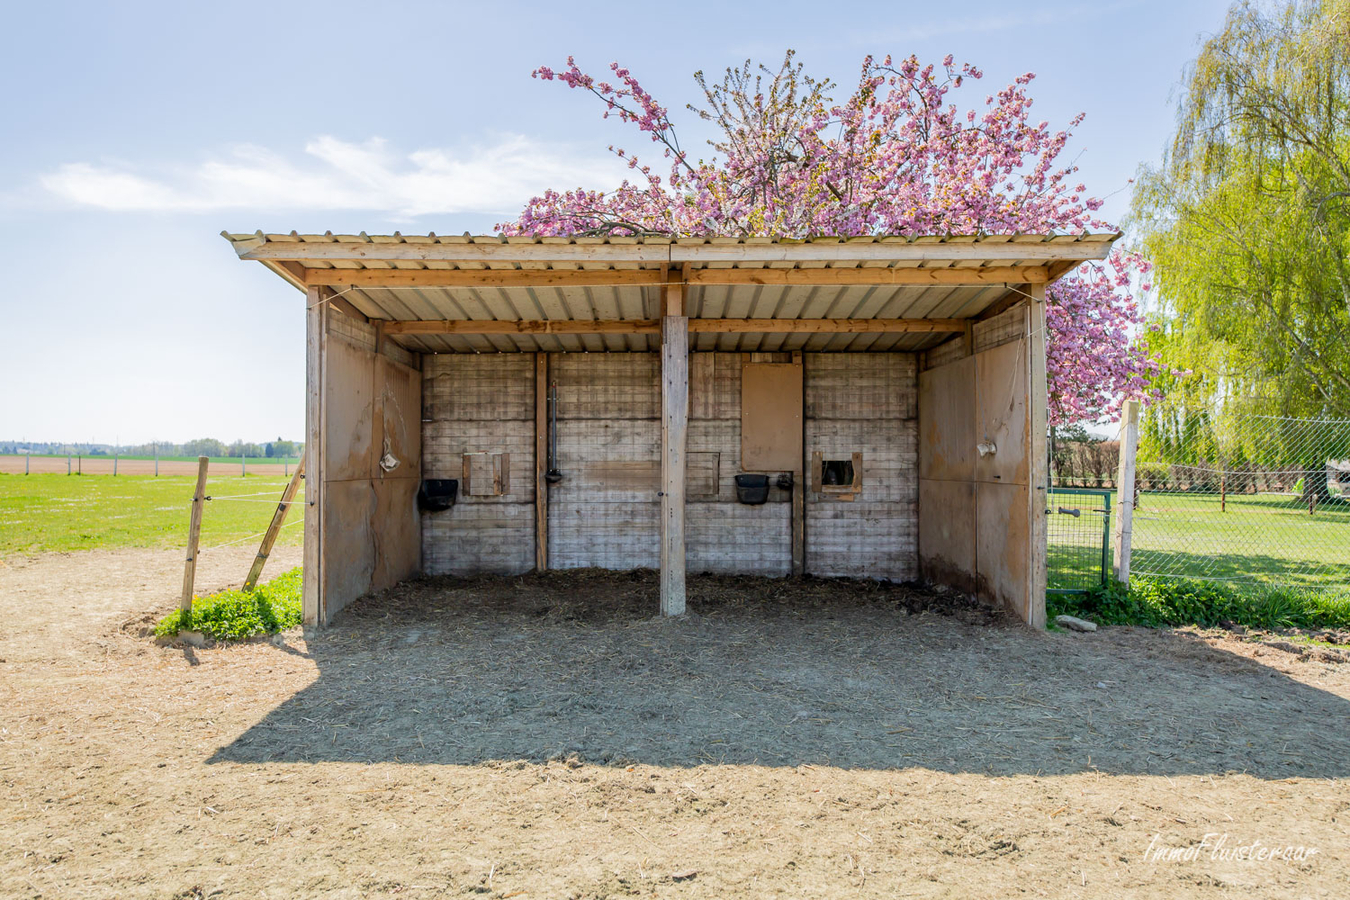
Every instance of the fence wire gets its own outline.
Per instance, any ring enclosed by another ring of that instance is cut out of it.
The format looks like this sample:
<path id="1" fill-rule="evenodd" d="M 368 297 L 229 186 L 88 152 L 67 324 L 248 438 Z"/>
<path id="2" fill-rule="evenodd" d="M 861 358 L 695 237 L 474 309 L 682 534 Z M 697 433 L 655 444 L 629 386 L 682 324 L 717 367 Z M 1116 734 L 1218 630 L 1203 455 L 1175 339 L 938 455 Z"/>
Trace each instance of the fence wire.
<path id="1" fill-rule="evenodd" d="M 1282 418 L 1227 410 L 1213 417 L 1194 417 L 1180 424 L 1174 415 L 1145 412 L 1137 458 L 1132 572 L 1144 575 L 1236 581 L 1255 581 L 1302 588 L 1350 584 L 1350 420 Z"/>
<path id="2" fill-rule="evenodd" d="M 1047 511 L 1048 577 L 1047 588 L 1053 592 L 1083 592 L 1103 583 L 1111 574 L 1111 554 L 1110 533 L 1112 518 L 1112 491 L 1106 490 L 1055 487 L 1050 490 Z"/>

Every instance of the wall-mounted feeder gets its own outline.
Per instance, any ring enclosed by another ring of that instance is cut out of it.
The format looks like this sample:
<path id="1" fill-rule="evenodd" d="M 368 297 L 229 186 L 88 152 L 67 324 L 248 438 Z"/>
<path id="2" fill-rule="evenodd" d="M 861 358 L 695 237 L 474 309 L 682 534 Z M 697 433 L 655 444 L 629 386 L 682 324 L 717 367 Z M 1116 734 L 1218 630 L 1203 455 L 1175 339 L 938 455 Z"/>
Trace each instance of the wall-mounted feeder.
<path id="1" fill-rule="evenodd" d="M 763 504 L 767 501 L 769 490 L 769 476 L 761 474 L 736 474 L 735 479 L 736 492 L 738 502 L 749 505 L 758 505 Z"/>

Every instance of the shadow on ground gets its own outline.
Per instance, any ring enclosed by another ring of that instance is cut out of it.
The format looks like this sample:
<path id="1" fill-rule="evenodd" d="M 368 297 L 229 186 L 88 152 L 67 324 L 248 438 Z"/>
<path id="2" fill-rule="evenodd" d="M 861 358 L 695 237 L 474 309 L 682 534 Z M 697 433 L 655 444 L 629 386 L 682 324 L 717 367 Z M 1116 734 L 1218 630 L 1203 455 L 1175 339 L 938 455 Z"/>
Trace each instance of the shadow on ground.
<path id="1" fill-rule="evenodd" d="M 957 595 L 878 583 L 704 576 L 690 578 L 690 616 L 678 621 L 653 619 L 657 586 L 654 574 L 582 571 L 516 578 L 424 579 L 363 599 L 307 641 L 319 677 L 213 756 L 211 762 L 335 761 L 446 764 L 567 758 L 610 765 L 813 764 L 875 769 L 916 767 L 997 775 L 1099 772 L 1156 775 L 1244 772 L 1265 778 L 1350 776 L 1350 702 L 1245 657 L 1218 650 L 1187 634 L 1118 628 L 1087 635 L 1035 633 Z"/>

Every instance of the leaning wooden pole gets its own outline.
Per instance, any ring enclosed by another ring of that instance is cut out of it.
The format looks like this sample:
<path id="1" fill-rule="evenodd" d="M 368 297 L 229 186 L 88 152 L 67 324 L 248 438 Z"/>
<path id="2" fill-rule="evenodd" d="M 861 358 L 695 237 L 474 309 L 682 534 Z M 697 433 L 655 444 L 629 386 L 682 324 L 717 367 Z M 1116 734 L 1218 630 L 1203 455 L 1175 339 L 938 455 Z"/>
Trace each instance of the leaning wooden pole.
<path id="1" fill-rule="evenodd" d="M 194 590 L 196 565 L 206 486 L 209 458 L 205 456 L 199 456 L 199 469 L 192 504 L 180 608 L 190 619 Z"/>
<path id="2" fill-rule="evenodd" d="M 294 473 L 283 492 L 281 499 L 261 542 L 260 547 L 243 586 L 244 591 L 250 590 L 257 584 L 274 544 L 284 523 L 303 476 L 304 464 L 303 456 Z"/>

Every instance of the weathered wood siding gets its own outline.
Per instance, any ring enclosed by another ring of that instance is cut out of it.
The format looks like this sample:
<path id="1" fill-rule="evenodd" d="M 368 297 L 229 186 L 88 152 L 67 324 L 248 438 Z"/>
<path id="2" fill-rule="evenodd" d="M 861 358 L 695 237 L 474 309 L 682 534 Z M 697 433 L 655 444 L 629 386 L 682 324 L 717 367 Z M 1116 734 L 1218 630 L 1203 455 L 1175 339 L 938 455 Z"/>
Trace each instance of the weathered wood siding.
<path id="1" fill-rule="evenodd" d="M 654 353 L 597 353 L 593 354 L 555 354 L 550 357 L 550 380 L 557 383 L 558 404 L 556 456 L 563 479 L 549 488 L 549 564 L 551 568 L 603 567 L 617 570 L 659 566 L 660 392 L 659 356 Z"/>
<path id="2" fill-rule="evenodd" d="M 715 463 L 717 468 L 716 491 L 705 490 L 713 485 L 691 486 L 686 493 L 686 554 L 688 571 L 782 576 L 791 573 L 791 492 L 771 486 L 768 502 L 758 506 L 741 504 L 736 500 L 735 475 L 741 472 L 741 371 L 743 356 L 739 353 L 694 353 L 690 365 L 690 419 L 688 444 L 691 466 L 702 472 Z"/>
<path id="3" fill-rule="evenodd" d="M 1025 619 L 1033 618 L 1032 599 L 1027 596 L 1033 548 L 1027 513 L 1031 501 L 1028 362 L 1025 304 L 1020 304 L 974 328 L 974 355 L 928 354 L 929 366 L 919 378 L 920 435 L 919 446 L 920 521 L 919 550 L 923 578 L 977 594 L 988 601 L 1006 605 Z M 979 443 L 992 443 L 995 452 L 982 457 L 976 448 Z"/>
<path id="4" fill-rule="evenodd" d="M 414 367 L 418 358 L 395 344 L 377 341 L 374 328 L 343 315 L 329 314 L 323 369 L 324 381 L 322 523 L 323 618 L 327 620 L 349 602 L 367 593 L 385 588 L 416 574 L 420 568 L 420 541 L 416 497 L 421 477 L 421 375 Z M 396 467 L 386 472 L 379 463 L 386 452 L 398 462 Z"/>
<path id="5" fill-rule="evenodd" d="M 861 495 L 849 502 L 808 490 L 806 498 L 806 569 L 808 574 L 910 580 L 917 578 L 917 366 L 914 354 L 890 353 L 813 353 L 804 355 L 806 457 L 820 451 L 824 459 L 850 459 L 853 453 L 862 453 L 863 482 Z"/>
<path id="6" fill-rule="evenodd" d="M 548 555 L 550 568 L 601 567 L 621 570 L 659 565 L 660 363 L 656 353 L 562 353 L 549 356 L 549 380 L 558 384 L 558 464 L 563 480 L 548 487 Z M 805 355 L 806 456 L 818 449 L 830 457 L 864 453 L 865 480 L 862 496 L 852 502 L 807 498 L 808 572 L 906 580 L 917 576 L 916 358 L 911 354 L 817 354 Z M 501 497 L 464 496 L 451 511 L 423 516 L 423 557 L 428 573 L 523 573 L 534 566 L 534 359 L 526 354 L 443 355 L 426 358 L 423 389 L 426 477 L 460 478 L 463 452 L 510 453 L 510 490 Z M 772 486 L 768 502 L 757 507 L 737 503 L 734 477 L 741 472 L 741 367 L 743 360 L 786 362 L 790 354 L 691 353 L 686 522 L 688 571 L 783 575 L 791 572 L 791 492 Z"/>
<path id="7" fill-rule="evenodd" d="M 457 504 L 449 511 L 423 514 L 423 567 L 428 574 L 517 574 L 534 568 L 534 482 L 534 357 L 529 354 L 441 354 L 425 358 L 423 370 L 423 426 L 425 477 L 462 479 Z M 508 491 L 500 495 L 466 495 L 462 482 L 464 453 L 509 453 Z"/>

